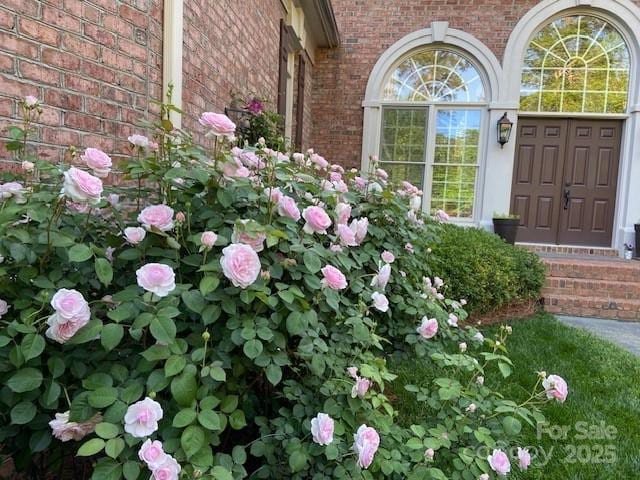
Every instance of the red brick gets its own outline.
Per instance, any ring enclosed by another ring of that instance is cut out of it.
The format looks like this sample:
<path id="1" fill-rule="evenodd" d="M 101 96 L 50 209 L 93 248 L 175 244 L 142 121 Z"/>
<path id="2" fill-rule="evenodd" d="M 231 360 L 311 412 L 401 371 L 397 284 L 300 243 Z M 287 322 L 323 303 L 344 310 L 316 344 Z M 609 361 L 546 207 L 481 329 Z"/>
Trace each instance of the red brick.
<path id="1" fill-rule="evenodd" d="M 82 17 L 85 19 L 90 21 L 94 23 L 100 23 L 101 17 L 101 11 L 96 8 L 86 3 L 82 4 Z"/>
<path id="2" fill-rule="evenodd" d="M 118 115 L 118 106 L 113 104 L 107 103 L 100 99 L 100 100 L 88 98 L 86 101 L 86 112 L 90 112 L 91 114 L 112 120 L 117 119 Z"/>
<path id="3" fill-rule="evenodd" d="M 6 10 L 0 9 L 0 28 L 8 30 L 12 30 L 15 28 L 16 16 L 12 13 Z"/>
<path id="4" fill-rule="evenodd" d="M 16 79 L 12 76 L 4 75 L 0 75 L 0 85 L 2 85 L 2 89 L 1 94 L 8 95 L 15 97 L 23 97 L 29 95 L 39 96 L 39 91 L 38 87 L 33 85 Z"/>
<path id="5" fill-rule="evenodd" d="M 80 58 L 74 55 L 64 52 L 45 47 L 43 47 L 42 54 L 42 62 L 48 65 L 56 66 L 68 70 L 79 70 L 81 61 Z"/>
<path id="6" fill-rule="evenodd" d="M 80 111 L 82 107 L 82 96 L 72 93 L 55 89 L 45 89 L 44 104 L 50 105 L 68 110 Z"/>
<path id="7" fill-rule="evenodd" d="M 64 86 L 69 89 L 75 92 L 79 92 L 95 96 L 99 95 L 100 88 L 98 83 L 92 80 L 90 80 L 71 74 L 64 74 Z"/>
<path id="8" fill-rule="evenodd" d="M 78 132 L 72 130 L 68 130 L 60 128 L 43 127 L 42 132 L 42 138 L 43 142 L 56 145 L 63 146 L 78 145 L 80 142 L 80 136 Z"/>
<path id="9" fill-rule="evenodd" d="M 84 60 L 82 63 L 80 71 L 86 76 L 90 78 L 100 80 L 109 83 L 114 83 L 116 76 L 116 72 L 112 69 L 99 64 Z"/>
<path id="10" fill-rule="evenodd" d="M 0 71 L 10 73 L 14 73 L 15 69 L 15 64 L 13 56 L 11 55 L 0 52 Z"/>
<path id="11" fill-rule="evenodd" d="M 82 57 L 97 60 L 100 56 L 100 46 L 90 42 L 85 38 L 71 34 L 65 33 L 62 40 L 62 47 L 63 49 L 74 53 Z"/>
<path id="12" fill-rule="evenodd" d="M 130 105 L 132 102 L 132 98 L 131 94 L 123 90 L 109 86 L 103 86 L 100 94 L 102 98 L 126 105 Z"/>
<path id="13" fill-rule="evenodd" d="M 85 147 L 90 147 L 99 148 L 107 152 L 112 152 L 114 144 L 114 139 L 109 137 L 95 135 L 93 134 L 86 134 L 82 136 L 81 146 L 87 148 Z"/>
<path id="14" fill-rule="evenodd" d="M 0 116 L 9 117 L 13 116 L 14 106 L 14 100 L 9 98 L 4 97 L 0 97 Z"/>
<path id="15" fill-rule="evenodd" d="M 144 93 L 146 89 L 147 84 L 142 80 L 136 78 L 136 77 L 122 73 L 121 73 L 119 77 L 118 83 L 122 88 L 138 93 Z"/>
<path id="16" fill-rule="evenodd" d="M 77 129 L 83 131 L 101 131 L 101 124 L 100 119 L 93 116 L 75 112 L 66 112 L 64 118 L 64 125 L 67 127 Z"/>
<path id="17" fill-rule="evenodd" d="M 21 35 L 24 35 L 44 43 L 55 46 L 58 46 L 60 42 L 60 32 L 54 28 L 48 26 L 43 23 L 34 21 L 26 17 L 20 17 L 19 22 L 19 31 Z"/>
<path id="18" fill-rule="evenodd" d="M 106 47 L 114 48 L 116 44 L 116 36 L 103 28 L 99 26 L 89 23 L 84 23 L 84 34 L 89 38 Z"/>
<path id="19" fill-rule="evenodd" d="M 81 23 L 79 19 L 60 9 L 44 6 L 43 9 L 43 21 L 47 23 L 48 25 L 57 27 L 61 30 L 66 31 L 70 31 L 79 33 L 81 30 Z"/>
<path id="20" fill-rule="evenodd" d="M 38 57 L 38 46 L 36 43 L 19 38 L 14 34 L 0 31 L 0 43 L 3 51 L 12 52 L 24 57 L 26 57 L 34 59 Z"/>
<path id="21" fill-rule="evenodd" d="M 57 126 L 61 125 L 61 111 L 46 105 L 42 106 L 42 112 L 37 121 L 38 124 Z"/>
<path id="22" fill-rule="evenodd" d="M 38 64 L 32 63 L 22 60 L 20 60 L 18 67 L 20 72 L 23 77 L 39 83 L 44 83 L 49 85 L 60 86 L 60 71 Z"/>
<path id="23" fill-rule="evenodd" d="M 3 0 L 2 5 L 4 7 L 19 14 L 26 15 L 35 16 L 38 14 L 39 4 L 38 0 Z"/>
<path id="24" fill-rule="evenodd" d="M 132 38 L 134 31 L 134 27 L 129 23 L 123 19 L 117 16 L 113 15 L 106 15 L 104 18 L 104 27 L 108 30 L 117 34 L 122 37 L 128 38 Z"/>
<path id="25" fill-rule="evenodd" d="M 133 69 L 134 63 L 132 59 L 121 54 L 119 54 L 109 49 L 105 49 L 102 53 L 102 57 L 101 58 L 103 63 L 108 66 L 114 67 L 121 71 L 129 71 Z"/>
<path id="26" fill-rule="evenodd" d="M 144 28 L 147 26 L 148 22 L 147 17 L 147 13 L 123 4 L 119 8 L 119 15 L 130 22 L 139 27 Z"/>
<path id="27" fill-rule="evenodd" d="M 138 60 L 146 62 L 147 58 L 147 49 L 133 42 L 120 38 L 119 41 L 119 50 L 125 54 L 134 58 Z"/>

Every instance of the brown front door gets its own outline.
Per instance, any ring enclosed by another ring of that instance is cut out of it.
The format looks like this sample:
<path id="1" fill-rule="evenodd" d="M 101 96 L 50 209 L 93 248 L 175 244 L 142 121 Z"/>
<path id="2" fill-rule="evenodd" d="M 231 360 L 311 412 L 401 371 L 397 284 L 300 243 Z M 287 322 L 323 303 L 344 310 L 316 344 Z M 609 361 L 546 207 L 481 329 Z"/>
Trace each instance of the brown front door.
<path id="1" fill-rule="evenodd" d="M 611 242 L 614 216 L 622 122 L 617 120 L 598 120 L 538 118 L 519 118 L 515 165 L 513 178 L 511 212 L 520 215 L 520 227 L 517 241 L 571 245 L 610 246 Z"/>

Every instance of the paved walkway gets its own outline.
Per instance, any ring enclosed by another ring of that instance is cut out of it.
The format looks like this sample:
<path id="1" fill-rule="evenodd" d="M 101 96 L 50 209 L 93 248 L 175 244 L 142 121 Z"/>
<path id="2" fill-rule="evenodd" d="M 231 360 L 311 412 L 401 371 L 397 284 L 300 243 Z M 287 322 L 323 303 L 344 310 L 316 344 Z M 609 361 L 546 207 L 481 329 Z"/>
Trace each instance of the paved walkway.
<path id="1" fill-rule="evenodd" d="M 585 329 L 591 332 L 595 335 L 610 341 L 618 345 L 636 355 L 640 356 L 640 323 L 626 322 L 605 319 L 564 316 L 556 316 L 559 320 L 572 326 Z"/>

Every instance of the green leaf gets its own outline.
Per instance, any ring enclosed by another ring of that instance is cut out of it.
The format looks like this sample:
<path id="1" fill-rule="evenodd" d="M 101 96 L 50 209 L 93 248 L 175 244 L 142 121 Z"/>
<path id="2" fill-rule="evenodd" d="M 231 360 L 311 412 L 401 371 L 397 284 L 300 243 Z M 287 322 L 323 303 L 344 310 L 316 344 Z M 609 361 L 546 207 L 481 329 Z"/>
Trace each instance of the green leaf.
<path id="1" fill-rule="evenodd" d="M 124 450 L 125 446 L 125 441 L 121 438 L 113 438 L 106 441 L 105 451 L 108 456 L 114 459 L 116 459 L 120 453 Z"/>
<path id="2" fill-rule="evenodd" d="M 190 407 L 195 399 L 197 391 L 197 382 L 194 373 L 187 371 L 183 371 L 180 375 L 174 378 L 171 383 L 171 392 L 174 398 L 179 405 L 185 407 Z"/>
<path id="3" fill-rule="evenodd" d="M 45 347 L 45 342 L 44 338 L 40 335 L 34 334 L 27 334 L 24 338 L 21 345 L 21 350 L 24 357 L 25 361 L 38 357 L 43 351 Z"/>
<path id="4" fill-rule="evenodd" d="M 88 398 L 88 403 L 93 407 L 99 409 L 105 408 L 113 404 L 117 400 L 118 396 L 118 390 L 113 387 L 103 387 L 95 390 L 89 393 Z"/>
<path id="5" fill-rule="evenodd" d="M 77 244 L 69 249 L 68 254 L 70 261 L 79 263 L 83 262 L 87 260 L 93 256 L 93 252 L 87 245 L 83 244 Z"/>
<path id="6" fill-rule="evenodd" d="M 257 339 L 255 339 L 246 342 L 243 347 L 243 350 L 246 356 L 251 359 L 255 359 L 257 357 L 262 353 L 263 349 L 263 345 L 261 341 Z"/>
<path id="7" fill-rule="evenodd" d="M 117 425 L 111 423 L 103 422 L 96 425 L 96 434 L 100 437 L 104 439 L 111 439 L 116 437 L 119 433 L 119 429 Z"/>
<path id="8" fill-rule="evenodd" d="M 105 440 L 98 438 L 93 438 L 84 443 L 78 450 L 77 456 L 91 456 L 96 454 L 102 450 L 105 446 Z"/>
<path id="9" fill-rule="evenodd" d="M 110 351 L 114 349 L 121 341 L 124 336 L 124 328 L 121 324 L 112 323 L 104 326 L 101 332 L 101 343 L 103 347 L 106 351 Z"/>
<path id="10" fill-rule="evenodd" d="M 221 367 L 217 366 L 210 368 L 210 374 L 211 378 L 217 381 L 223 382 L 226 381 L 226 374 L 225 370 Z"/>
<path id="11" fill-rule="evenodd" d="M 215 291 L 219 285 L 220 281 L 219 277 L 209 275 L 202 278 L 199 287 L 200 291 L 202 295 L 206 295 L 211 292 Z"/>
<path id="12" fill-rule="evenodd" d="M 237 445 L 233 448 L 232 453 L 233 462 L 239 465 L 243 465 L 247 460 L 247 454 L 244 446 Z"/>
<path id="13" fill-rule="evenodd" d="M 51 443 L 52 439 L 52 436 L 50 432 L 46 430 L 40 430 L 34 432 L 31 436 L 29 443 L 29 447 L 32 453 L 36 453 L 41 452 L 47 449 Z"/>
<path id="14" fill-rule="evenodd" d="M 6 386 L 14 392 L 19 393 L 29 392 L 36 389 L 42 384 L 43 378 L 42 373 L 38 370 L 34 368 L 25 368 L 20 370 L 19 370 L 6 381 Z"/>
<path id="15" fill-rule="evenodd" d="M 36 406 L 32 402 L 24 401 L 15 405 L 12 409 L 10 414 L 11 418 L 11 423 L 14 425 L 23 425 L 28 423 L 35 417 L 36 413 Z"/>
<path id="16" fill-rule="evenodd" d="M 406 446 L 411 449 L 417 450 L 420 449 L 424 449 L 424 445 L 422 440 L 421 439 L 416 437 L 412 437 L 407 441 Z"/>
<path id="17" fill-rule="evenodd" d="M 282 377 L 282 370 L 279 366 L 274 364 L 270 364 L 266 369 L 266 374 L 267 378 L 271 384 L 275 386 L 281 381 Z"/>
<path id="18" fill-rule="evenodd" d="M 122 466 L 118 463 L 111 459 L 106 458 L 98 461 L 93 471 L 92 475 L 91 480 L 120 480 L 122 473 Z"/>
<path id="19" fill-rule="evenodd" d="M 151 320 L 150 329 L 151 333 L 155 339 L 164 344 L 171 344 L 174 342 L 176 333 L 176 326 L 173 320 L 169 318 L 163 317 L 155 317 Z"/>
<path id="20" fill-rule="evenodd" d="M 508 363 L 504 362 L 498 362 L 498 366 L 500 371 L 504 378 L 506 378 L 510 376 L 512 372 L 512 368 Z"/>
<path id="21" fill-rule="evenodd" d="M 95 270 L 98 278 L 106 287 L 110 284 L 113 278 L 113 270 L 111 264 L 107 259 L 103 258 L 97 258 L 95 261 Z"/>
<path id="22" fill-rule="evenodd" d="M 322 266 L 321 260 L 318 255 L 308 249 L 303 255 L 303 261 L 305 266 L 309 271 L 310 273 L 314 274 L 321 270 Z"/>
<path id="23" fill-rule="evenodd" d="M 293 473 L 296 473 L 306 468 L 308 460 L 307 454 L 301 450 L 297 450 L 290 454 L 289 461 L 289 465 Z"/>
<path id="24" fill-rule="evenodd" d="M 214 466 L 212 470 L 212 474 L 214 479 L 217 480 L 233 480 L 233 476 L 231 472 L 225 468 L 221 466 Z"/>
<path id="25" fill-rule="evenodd" d="M 96 319 L 95 320 L 91 320 L 88 324 L 81 328 L 70 340 L 65 343 L 68 345 L 76 345 L 89 342 L 94 340 L 100 337 L 100 333 L 102 329 L 102 322 Z"/>
<path id="26" fill-rule="evenodd" d="M 229 417 L 229 425 L 235 430 L 239 430 L 245 427 L 247 424 L 244 412 L 241 410 L 235 410 Z"/>
<path id="27" fill-rule="evenodd" d="M 200 426 L 192 425 L 187 427 L 182 434 L 180 441 L 181 446 L 188 458 L 192 457 L 195 454 L 205 445 L 205 432 Z"/>
<path id="28" fill-rule="evenodd" d="M 291 312 L 288 316 L 286 322 L 286 327 L 288 332 L 292 335 L 302 335 L 306 330 L 307 326 L 304 318 L 300 312 Z"/>
<path id="29" fill-rule="evenodd" d="M 136 480 L 140 474 L 140 466 L 137 462 L 133 461 L 129 461 L 124 464 L 123 469 L 123 473 L 126 480 Z"/>
<path id="30" fill-rule="evenodd" d="M 183 370 L 187 363 L 185 358 L 181 355 L 172 355 L 165 363 L 164 369 L 167 377 L 174 376 L 178 374 Z"/>
<path id="31" fill-rule="evenodd" d="M 172 425 L 177 428 L 183 428 L 193 423 L 197 416 L 197 412 L 192 409 L 183 409 L 176 414 L 173 420 Z"/>
<path id="32" fill-rule="evenodd" d="M 502 423 L 504 429 L 508 436 L 515 436 L 519 435 L 522 429 L 522 425 L 520 421 L 514 417 L 510 416 L 506 416 L 508 417 L 503 418 Z"/>
<path id="33" fill-rule="evenodd" d="M 182 299 L 186 306 L 195 313 L 200 314 L 205 307 L 205 303 L 203 298 L 200 292 L 194 290 L 182 292 Z"/>
<path id="34" fill-rule="evenodd" d="M 215 412 L 211 410 L 203 410 L 198 415 L 198 422 L 205 428 L 211 431 L 217 431 L 221 430 L 221 423 L 219 415 Z"/>

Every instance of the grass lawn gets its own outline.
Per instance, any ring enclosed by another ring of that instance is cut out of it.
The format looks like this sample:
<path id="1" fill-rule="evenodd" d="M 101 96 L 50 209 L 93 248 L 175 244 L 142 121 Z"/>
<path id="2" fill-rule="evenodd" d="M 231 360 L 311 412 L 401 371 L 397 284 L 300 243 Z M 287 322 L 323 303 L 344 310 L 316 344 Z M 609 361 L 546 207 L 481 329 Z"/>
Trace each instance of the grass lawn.
<path id="1" fill-rule="evenodd" d="M 532 447 L 531 452 L 544 450 L 549 462 L 544 465 L 543 459 L 534 459 L 528 472 L 520 472 L 515 466 L 508 478 L 522 480 L 625 480 L 640 479 L 640 359 L 610 343 L 585 332 L 563 325 L 550 315 L 540 314 L 529 319 L 513 321 L 513 331 L 508 346 L 514 365 L 514 373 L 498 389 L 508 397 L 517 401 L 526 399 L 526 392 L 535 382 L 535 372 L 543 370 L 550 374 L 557 373 L 568 381 L 569 395 L 565 405 L 551 404 L 545 406 L 543 412 L 558 434 L 560 427 L 567 430 L 566 436 L 543 433 L 539 438 L 536 431 L 525 425 L 523 444 Z M 400 374 L 399 384 L 411 383 L 427 386 L 436 373 L 419 367 L 413 360 L 391 365 Z M 413 423 L 421 416 L 421 406 L 412 401 L 411 395 L 401 395 L 401 422 Z M 603 430 L 608 428 L 611 438 L 603 438 Z M 484 334 L 492 334 L 491 328 Z"/>

